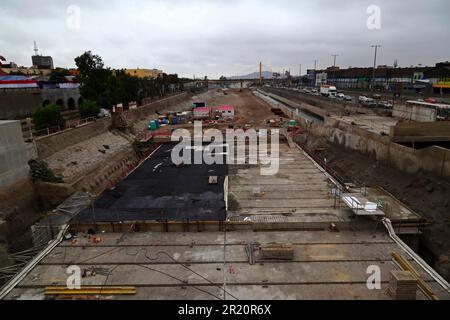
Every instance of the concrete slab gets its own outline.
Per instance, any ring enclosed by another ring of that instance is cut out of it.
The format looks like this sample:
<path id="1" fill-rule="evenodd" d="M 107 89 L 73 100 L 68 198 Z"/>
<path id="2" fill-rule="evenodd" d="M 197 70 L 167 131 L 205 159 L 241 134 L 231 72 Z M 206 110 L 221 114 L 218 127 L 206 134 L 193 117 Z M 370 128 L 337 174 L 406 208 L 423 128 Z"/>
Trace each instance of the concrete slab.
<path id="1" fill-rule="evenodd" d="M 225 253 L 226 259 L 224 264 L 224 242 L 223 233 L 214 232 L 200 233 L 155 233 L 100 234 L 101 242 L 93 244 L 88 235 L 79 234 L 76 242 L 66 241 L 56 248 L 21 281 L 6 299 L 44 299 L 43 288 L 52 285 L 65 285 L 67 279 L 66 268 L 70 265 L 79 265 L 82 270 L 93 268 L 100 270 L 96 275 L 82 278 L 82 285 L 110 286 L 115 285 L 135 285 L 138 293 L 133 296 L 102 296 L 101 299 L 223 299 L 223 284 L 224 270 L 227 278 L 226 299 L 391 299 L 385 294 L 388 284 L 389 272 L 396 268 L 390 257 L 390 251 L 403 252 L 383 231 L 354 231 L 342 232 L 311 231 L 293 232 L 228 232 Z M 261 244 L 280 243 L 292 243 L 294 250 L 294 261 L 262 261 L 256 251 L 256 263 L 250 266 L 244 246 L 250 241 Z M 368 266 L 380 266 L 382 290 L 368 290 L 366 286 Z M 419 266 L 412 261 L 413 266 L 443 300 L 450 298 Z M 425 298 L 418 290 L 418 300 Z"/>
<path id="2" fill-rule="evenodd" d="M 345 205 L 341 209 L 336 207 L 338 203 L 331 194 L 333 184 L 329 179 L 313 162 L 297 149 L 291 149 L 287 143 L 279 145 L 280 152 L 279 171 L 273 176 L 262 176 L 260 172 L 261 166 L 255 165 L 244 168 L 231 168 L 229 172 L 229 210 L 228 217 L 235 219 L 240 216 L 261 223 L 282 222 L 301 222 L 307 224 L 348 221 L 349 217 Z"/>

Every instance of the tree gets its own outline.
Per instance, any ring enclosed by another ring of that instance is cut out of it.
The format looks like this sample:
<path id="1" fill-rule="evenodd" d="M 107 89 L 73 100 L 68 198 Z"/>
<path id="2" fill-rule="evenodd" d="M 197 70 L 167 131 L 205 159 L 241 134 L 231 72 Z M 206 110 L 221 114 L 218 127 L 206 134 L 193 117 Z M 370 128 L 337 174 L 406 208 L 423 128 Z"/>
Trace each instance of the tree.
<path id="1" fill-rule="evenodd" d="M 30 168 L 31 177 L 33 182 L 39 181 L 55 183 L 63 183 L 64 181 L 63 179 L 64 177 L 60 175 L 55 175 L 53 171 L 49 168 L 47 163 L 45 161 L 41 160 L 37 160 L 31 159 L 28 163 L 28 164 Z"/>
<path id="2" fill-rule="evenodd" d="M 79 75 L 77 77 L 80 83 L 80 94 L 86 99 L 95 101 L 100 106 L 111 106 L 113 103 L 111 87 L 112 72 L 109 68 L 105 68 L 102 59 L 97 55 L 93 55 L 90 50 L 78 57 L 74 59 L 79 71 Z"/>
<path id="3" fill-rule="evenodd" d="M 34 112 L 32 116 L 33 118 L 33 123 L 36 129 L 40 130 L 60 125 L 62 125 L 63 120 L 61 115 L 61 111 L 59 106 L 55 104 L 50 104 L 40 108 Z"/>
<path id="4" fill-rule="evenodd" d="M 66 76 L 70 76 L 70 72 L 66 69 L 60 68 L 58 68 L 54 70 L 49 74 L 49 82 L 54 84 L 61 83 L 66 83 L 67 81 Z"/>
<path id="5" fill-rule="evenodd" d="M 89 100 L 84 100 L 79 106 L 79 111 L 82 117 L 88 117 L 97 116 L 100 111 L 100 108 L 95 101 Z"/>
<path id="6" fill-rule="evenodd" d="M 110 107 L 115 104 L 122 103 L 126 105 L 132 101 L 141 102 L 144 98 L 157 96 L 162 97 L 168 92 L 182 89 L 182 83 L 176 74 L 162 74 L 155 78 L 146 78 L 142 79 L 128 74 L 123 70 L 113 70 L 106 68 L 102 60 L 99 56 L 88 51 L 74 59 L 80 73 L 77 77 L 80 84 L 80 92 L 83 97 L 88 100 L 94 101 L 98 107 Z"/>

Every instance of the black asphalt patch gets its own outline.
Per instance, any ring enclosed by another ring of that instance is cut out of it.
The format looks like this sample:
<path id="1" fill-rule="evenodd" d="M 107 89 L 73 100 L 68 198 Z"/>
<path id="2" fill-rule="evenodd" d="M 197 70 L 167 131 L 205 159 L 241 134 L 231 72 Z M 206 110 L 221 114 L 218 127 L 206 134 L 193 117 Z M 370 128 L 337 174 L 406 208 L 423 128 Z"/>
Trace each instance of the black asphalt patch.
<path id="1" fill-rule="evenodd" d="M 142 163 L 136 170 L 118 184 L 115 189 L 104 191 L 94 202 L 94 214 L 91 207 L 84 210 L 72 221 L 76 223 L 92 223 L 95 215 L 95 222 L 144 221 L 223 221 L 226 217 L 226 208 L 224 198 L 224 180 L 228 173 L 228 168 L 227 164 L 199 165 L 194 164 L 177 167 L 171 161 L 171 152 L 175 144 L 164 144 L 149 158 Z M 209 184 L 209 176 L 218 176 L 218 184 Z M 191 150 L 193 160 L 195 151 Z"/>

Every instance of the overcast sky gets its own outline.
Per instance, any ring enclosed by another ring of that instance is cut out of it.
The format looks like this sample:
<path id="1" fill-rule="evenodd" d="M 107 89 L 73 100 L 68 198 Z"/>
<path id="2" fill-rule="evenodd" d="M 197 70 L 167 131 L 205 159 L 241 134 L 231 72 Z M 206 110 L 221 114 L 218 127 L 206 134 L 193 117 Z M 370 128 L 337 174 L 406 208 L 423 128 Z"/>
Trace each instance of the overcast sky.
<path id="1" fill-rule="evenodd" d="M 303 71 L 314 66 L 314 59 L 318 59 L 318 69 L 330 66 L 333 62 L 332 54 L 338 54 L 337 63 L 340 67 L 357 66 L 370 66 L 373 62 L 373 51 L 370 44 L 380 44 L 378 63 L 392 65 L 397 58 L 400 66 L 421 65 L 432 65 L 436 62 L 450 60 L 450 0 L 339 0 L 168 0 L 162 1 L 92 0 L 43 0 L 35 1 L 16 0 L 0 2 L 0 55 L 20 65 L 30 66 L 34 40 L 36 40 L 41 54 L 53 56 L 55 66 L 74 67 L 74 58 L 89 49 L 102 57 L 106 65 L 115 68 L 158 68 L 168 72 L 190 77 L 207 75 L 212 78 L 222 75 L 231 76 L 257 71 L 259 60 L 270 72 L 291 69 L 292 74 L 299 74 L 299 64 L 303 65 Z M 381 9 L 381 30 L 369 30 L 366 23 L 368 19 L 367 8 L 373 4 Z M 77 7 L 80 13 L 78 20 Z"/>

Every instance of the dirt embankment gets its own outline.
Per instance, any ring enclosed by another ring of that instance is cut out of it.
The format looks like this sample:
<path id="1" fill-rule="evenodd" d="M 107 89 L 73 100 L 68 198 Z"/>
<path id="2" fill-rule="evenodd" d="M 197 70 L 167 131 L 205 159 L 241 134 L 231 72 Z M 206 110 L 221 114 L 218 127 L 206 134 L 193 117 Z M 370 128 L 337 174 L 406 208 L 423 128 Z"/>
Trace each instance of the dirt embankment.
<path id="1" fill-rule="evenodd" d="M 324 141 L 310 136 L 307 143 L 311 147 L 316 148 L 316 153 L 321 157 L 327 159 L 327 163 L 341 176 L 346 180 L 369 186 L 381 186 L 412 209 L 426 218 L 430 225 L 424 228 L 419 252 L 433 267 L 448 280 L 450 280 L 450 202 L 450 181 L 423 173 L 412 175 L 401 172 L 356 151 L 346 150 Z"/>

